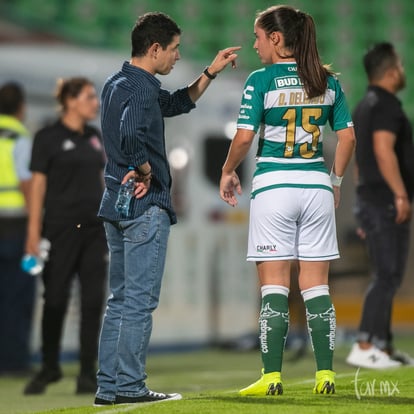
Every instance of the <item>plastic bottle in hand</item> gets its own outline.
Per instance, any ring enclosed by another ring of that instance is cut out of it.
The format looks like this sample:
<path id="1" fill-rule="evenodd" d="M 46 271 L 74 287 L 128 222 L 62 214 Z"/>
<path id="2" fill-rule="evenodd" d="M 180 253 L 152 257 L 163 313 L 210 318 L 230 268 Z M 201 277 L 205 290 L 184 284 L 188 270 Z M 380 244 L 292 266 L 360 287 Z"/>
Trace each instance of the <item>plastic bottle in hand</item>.
<path id="1" fill-rule="evenodd" d="M 118 197 L 115 206 L 116 211 L 120 213 L 123 217 L 127 217 L 129 213 L 129 209 L 131 200 L 134 194 L 135 186 L 135 178 L 130 178 L 126 183 L 121 185 L 118 193 Z"/>
<path id="2" fill-rule="evenodd" d="M 49 240 L 42 238 L 39 243 L 39 254 L 38 256 L 27 254 L 23 256 L 21 263 L 21 267 L 23 270 L 31 275 L 35 276 L 41 273 L 43 270 L 45 262 L 49 259 L 49 253 L 51 244 Z"/>

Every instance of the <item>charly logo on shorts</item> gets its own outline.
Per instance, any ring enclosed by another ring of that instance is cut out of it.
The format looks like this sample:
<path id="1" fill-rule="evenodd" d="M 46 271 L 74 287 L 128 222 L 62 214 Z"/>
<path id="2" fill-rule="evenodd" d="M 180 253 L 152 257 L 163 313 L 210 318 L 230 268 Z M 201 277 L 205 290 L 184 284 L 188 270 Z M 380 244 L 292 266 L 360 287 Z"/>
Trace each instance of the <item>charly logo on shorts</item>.
<path id="1" fill-rule="evenodd" d="M 259 253 L 270 253 L 277 252 L 277 248 L 276 245 L 257 245 L 256 247 L 256 251 Z"/>

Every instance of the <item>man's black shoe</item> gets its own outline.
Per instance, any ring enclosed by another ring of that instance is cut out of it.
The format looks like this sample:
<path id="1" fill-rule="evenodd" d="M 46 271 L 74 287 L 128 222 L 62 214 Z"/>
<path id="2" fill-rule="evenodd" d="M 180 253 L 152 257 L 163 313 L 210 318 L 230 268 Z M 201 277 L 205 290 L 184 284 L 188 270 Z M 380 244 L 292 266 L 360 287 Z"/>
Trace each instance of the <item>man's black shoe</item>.
<path id="1" fill-rule="evenodd" d="M 53 369 L 49 369 L 43 368 L 39 373 L 35 375 L 33 379 L 27 384 L 24 390 L 24 394 L 27 395 L 43 394 L 45 391 L 47 386 L 51 383 L 59 381 L 62 377 L 62 373 L 59 368 Z"/>
<path id="2" fill-rule="evenodd" d="M 150 403 L 167 401 L 172 400 L 178 400 L 182 399 L 181 394 L 175 393 L 171 394 L 167 394 L 150 391 L 148 393 L 142 396 L 136 397 L 125 396 L 119 395 L 116 396 L 115 404 L 127 404 L 146 403 Z"/>
<path id="3" fill-rule="evenodd" d="M 97 397 L 96 396 L 93 406 L 98 407 L 103 406 L 114 405 L 114 401 L 111 401 L 107 400 Z"/>

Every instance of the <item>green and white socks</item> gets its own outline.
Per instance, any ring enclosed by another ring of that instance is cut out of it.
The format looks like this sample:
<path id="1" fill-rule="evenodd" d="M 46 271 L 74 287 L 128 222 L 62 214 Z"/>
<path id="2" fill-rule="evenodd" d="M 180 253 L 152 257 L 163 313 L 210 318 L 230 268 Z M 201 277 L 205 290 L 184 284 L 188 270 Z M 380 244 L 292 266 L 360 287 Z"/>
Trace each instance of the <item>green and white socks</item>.
<path id="1" fill-rule="evenodd" d="M 335 346 L 336 318 L 335 310 L 330 297 L 328 285 L 319 285 L 301 292 L 305 303 L 308 329 L 316 362 L 317 370 L 332 370 L 333 360 L 333 354 Z"/>
<path id="2" fill-rule="evenodd" d="M 262 305 L 259 319 L 260 337 L 260 346 L 264 370 L 264 374 L 275 372 L 281 372 L 283 355 L 289 324 L 289 317 L 288 298 L 289 290 L 287 287 L 276 285 L 265 285 L 261 287 L 262 297 Z"/>
<path id="3" fill-rule="evenodd" d="M 289 324 L 289 315 L 288 300 L 289 288 L 278 285 L 265 285 L 261 287 L 262 297 L 262 305 L 259 319 L 261 355 L 265 374 L 273 372 L 281 372 L 283 356 Z M 301 292 L 305 303 L 308 329 L 316 361 L 317 371 L 324 370 L 332 370 L 333 360 L 333 354 L 335 346 L 336 320 L 335 310 L 330 297 L 328 285 L 319 285 Z"/>

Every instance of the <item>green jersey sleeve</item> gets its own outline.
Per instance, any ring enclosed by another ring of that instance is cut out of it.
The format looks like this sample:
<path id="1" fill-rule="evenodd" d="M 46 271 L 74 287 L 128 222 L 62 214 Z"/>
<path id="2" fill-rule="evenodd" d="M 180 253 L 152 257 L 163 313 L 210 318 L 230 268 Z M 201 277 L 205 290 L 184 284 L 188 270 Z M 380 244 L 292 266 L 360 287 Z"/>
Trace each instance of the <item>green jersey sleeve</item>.
<path id="1" fill-rule="evenodd" d="M 259 74 L 263 71 L 261 69 L 250 74 L 245 83 L 237 122 L 237 128 L 244 129 L 248 129 L 257 132 L 262 121 L 264 109 L 264 91 L 261 84 L 262 76 Z"/>
<path id="2" fill-rule="evenodd" d="M 329 123 L 333 131 L 344 129 L 353 126 L 352 118 L 346 100 L 345 95 L 339 82 L 335 77 L 331 76 L 328 79 L 328 88 L 333 90 L 335 95 L 335 99 L 329 118 Z"/>

